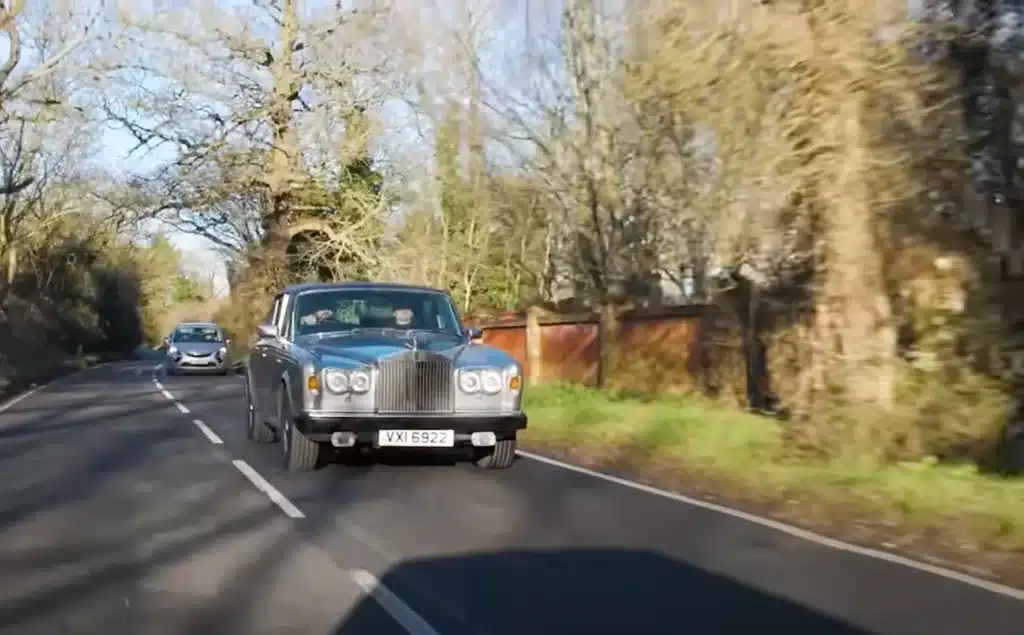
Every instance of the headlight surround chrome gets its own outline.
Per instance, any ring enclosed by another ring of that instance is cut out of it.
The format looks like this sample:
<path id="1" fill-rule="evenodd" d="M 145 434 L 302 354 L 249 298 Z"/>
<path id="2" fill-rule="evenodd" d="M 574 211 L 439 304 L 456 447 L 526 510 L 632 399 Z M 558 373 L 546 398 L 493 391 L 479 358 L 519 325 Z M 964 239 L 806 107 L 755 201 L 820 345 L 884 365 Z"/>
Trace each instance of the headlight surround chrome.
<path id="1" fill-rule="evenodd" d="M 499 394 L 504 390 L 504 380 L 500 369 L 485 368 L 483 369 L 470 369 L 459 371 L 457 383 L 461 392 L 470 395 L 482 393 L 491 396 Z"/>
<path id="2" fill-rule="evenodd" d="M 324 372 L 324 382 L 326 387 L 330 392 L 338 394 L 346 392 L 349 387 L 349 379 L 348 374 L 344 371 L 334 369 L 330 369 Z"/>
<path id="3" fill-rule="evenodd" d="M 479 371 L 466 370 L 458 372 L 458 387 L 463 393 L 472 395 L 481 391 L 481 378 Z"/>
<path id="4" fill-rule="evenodd" d="M 349 386 L 352 392 L 359 394 L 367 393 L 370 389 L 372 383 L 370 374 L 365 371 L 354 371 L 349 374 Z"/>
<path id="5" fill-rule="evenodd" d="M 361 370 L 349 371 L 338 369 L 327 369 L 324 373 L 324 383 L 328 391 L 335 394 L 342 394 L 351 392 L 358 394 L 363 394 L 369 391 L 372 383 L 371 378 L 369 373 Z"/>
<path id="6" fill-rule="evenodd" d="M 497 370 L 484 370 L 480 372 L 481 384 L 481 388 L 484 393 L 490 395 L 495 395 L 499 393 L 503 390 L 504 384 L 501 373 Z"/>

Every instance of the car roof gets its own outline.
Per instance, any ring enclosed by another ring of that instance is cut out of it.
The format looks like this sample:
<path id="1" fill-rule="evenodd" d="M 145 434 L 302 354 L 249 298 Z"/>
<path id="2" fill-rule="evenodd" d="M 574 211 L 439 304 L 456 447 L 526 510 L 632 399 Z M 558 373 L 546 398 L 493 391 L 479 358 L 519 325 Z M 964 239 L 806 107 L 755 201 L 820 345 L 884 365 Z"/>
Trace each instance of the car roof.
<path id="1" fill-rule="evenodd" d="M 282 292 L 286 294 L 293 295 L 308 292 L 335 290 L 398 290 L 444 294 L 446 293 L 439 289 L 427 286 L 398 283 L 382 282 L 354 281 L 349 282 L 304 283 L 289 285 Z"/>
<path id="2" fill-rule="evenodd" d="M 220 328 L 220 326 L 214 322 L 198 321 L 189 321 L 187 322 L 182 322 L 177 325 L 176 328 L 187 327 L 197 327 L 216 328 Z"/>

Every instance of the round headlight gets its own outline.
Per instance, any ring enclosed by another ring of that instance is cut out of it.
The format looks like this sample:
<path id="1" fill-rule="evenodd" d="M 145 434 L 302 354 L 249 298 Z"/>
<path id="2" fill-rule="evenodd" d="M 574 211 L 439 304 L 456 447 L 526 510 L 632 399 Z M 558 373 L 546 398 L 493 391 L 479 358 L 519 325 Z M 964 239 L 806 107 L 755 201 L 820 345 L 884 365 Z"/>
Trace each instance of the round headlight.
<path id="1" fill-rule="evenodd" d="M 335 393 L 341 393 L 346 391 L 349 387 L 349 377 L 344 371 L 336 370 L 328 370 L 325 374 L 324 379 L 327 389 Z"/>
<path id="2" fill-rule="evenodd" d="M 227 352 L 227 348 L 222 346 L 218 349 L 218 353 L 221 355 L 225 355 Z"/>
<path id="3" fill-rule="evenodd" d="M 368 373 L 361 371 L 357 371 L 349 374 L 349 385 L 352 391 L 358 393 L 365 393 L 369 391 L 371 383 L 370 377 Z"/>
<path id="4" fill-rule="evenodd" d="M 179 352 L 177 348 L 174 346 L 170 346 L 168 349 L 168 353 L 171 355 L 175 355 Z"/>
<path id="5" fill-rule="evenodd" d="M 503 384 L 501 374 L 492 370 L 491 370 L 481 372 L 481 382 L 483 391 L 488 394 L 496 394 L 502 391 Z"/>
<path id="6" fill-rule="evenodd" d="M 471 394 L 478 392 L 481 388 L 481 379 L 479 373 L 472 371 L 460 372 L 458 381 L 459 387 L 464 393 Z"/>

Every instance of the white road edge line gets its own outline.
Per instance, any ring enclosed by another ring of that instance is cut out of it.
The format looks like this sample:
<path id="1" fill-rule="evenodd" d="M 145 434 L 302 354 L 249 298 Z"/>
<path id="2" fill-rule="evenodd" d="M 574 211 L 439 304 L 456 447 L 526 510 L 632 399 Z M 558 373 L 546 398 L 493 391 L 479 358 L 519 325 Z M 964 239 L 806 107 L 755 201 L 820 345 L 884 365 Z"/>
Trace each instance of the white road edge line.
<path id="1" fill-rule="evenodd" d="M 180 402 L 175 402 L 174 404 L 181 413 L 185 414 L 189 414 L 190 410 L 185 405 Z"/>
<path id="2" fill-rule="evenodd" d="M 265 494 L 288 516 L 295 519 L 306 518 L 304 514 L 278 490 L 266 480 L 254 469 L 243 460 L 234 459 L 232 463 L 254 486 Z"/>
<path id="3" fill-rule="evenodd" d="M 359 569 L 354 569 L 349 572 L 351 578 L 365 593 L 371 597 L 406 631 L 411 635 L 441 635 L 430 624 L 411 608 L 400 598 L 384 585 L 370 572 Z"/>
<path id="4" fill-rule="evenodd" d="M 850 553 L 921 571 L 1024 602 L 1024 589 L 1019 589 L 957 571 L 930 564 L 888 552 L 856 545 L 832 538 L 779 521 L 677 493 L 621 478 L 526 451 L 517 450 L 517 454 L 528 459 L 609 482 L 649 494 L 712 511 L 755 524 L 810 542 L 833 549 Z"/>
<path id="5" fill-rule="evenodd" d="M 194 424 L 206 437 L 212 444 L 222 445 L 223 441 L 219 436 L 200 419 L 193 419 Z"/>
<path id="6" fill-rule="evenodd" d="M 112 362 L 104 362 L 49 381 L 30 389 L 15 396 L 0 404 L 0 414 L 1 414 L 23 400 L 47 388 L 48 387 L 73 378 L 93 370 L 109 366 L 120 362 L 114 361 Z"/>
<path id="7" fill-rule="evenodd" d="M 629 480 L 522 450 L 516 450 L 521 457 L 609 482 L 680 503 L 712 511 L 771 529 L 790 536 L 833 549 L 862 556 L 924 572 L 1024 602 L 1024 589 L 1019 589 L 943 567 L 885 551 L 857 545 L 832 538 L 776 520 L 718 504 Z M 265 493 L 292 518 L 305 518 L 303 513 L 244 461 L 236 460 L 234 464 L 259 489 Z M 175 399 L 167 390 L 161 390 L 168 399 Z M 0 413 L 13 402 L 0 406 Z M 17 400 L 27 397 L 31 392 L 20 396 Z"/>
<path id="8" fill-rule="evenodd" d="M 168 399 L 173 401 L 175 396 L 165 389 L 161 389 L 162 394 Z"/>

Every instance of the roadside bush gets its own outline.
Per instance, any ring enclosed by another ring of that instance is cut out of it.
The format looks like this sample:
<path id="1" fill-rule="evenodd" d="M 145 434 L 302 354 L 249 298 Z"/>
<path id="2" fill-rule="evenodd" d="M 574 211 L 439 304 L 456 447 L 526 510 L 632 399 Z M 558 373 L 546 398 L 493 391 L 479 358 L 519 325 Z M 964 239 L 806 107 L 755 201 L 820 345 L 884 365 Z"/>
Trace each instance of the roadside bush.
<path id="1" fill-rule="evenodd" d="M 257 328 L 267 317 L 274 296 L 284 287 L 294 281 L 293 275 L 275 259 L 255 256 L 245 259 L 243 267 L 236 269 L 230 296 L 222 302 L 213 315 L 213 319 L 229 331 L 234 341 L 232 347 L 237 354 L 247 349 L 254 340 Z"/>
<path id="2" fill-rule="evenodd" d="M 58 228 L 35 243 L 22 246 L 26 256 L 13 281 L 0 290 L 0 391 L 9 383 L 29 378 L 41 379 L 71 359 L 94 353 L 129 352 L 141 343 L 144 336 L 140 279 L 134 261 L 111 236 L 99 232 L 92 234 L 67 228 Z"/>

